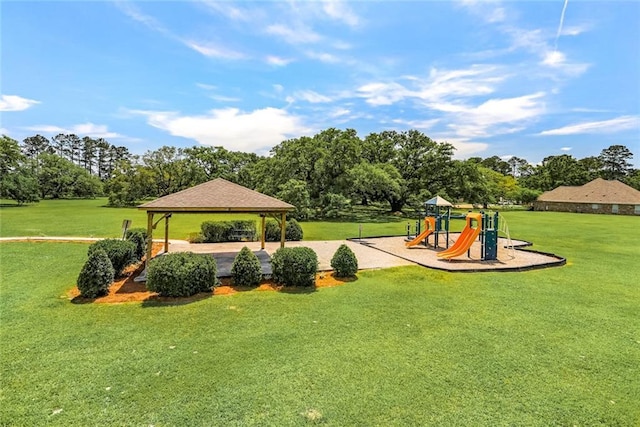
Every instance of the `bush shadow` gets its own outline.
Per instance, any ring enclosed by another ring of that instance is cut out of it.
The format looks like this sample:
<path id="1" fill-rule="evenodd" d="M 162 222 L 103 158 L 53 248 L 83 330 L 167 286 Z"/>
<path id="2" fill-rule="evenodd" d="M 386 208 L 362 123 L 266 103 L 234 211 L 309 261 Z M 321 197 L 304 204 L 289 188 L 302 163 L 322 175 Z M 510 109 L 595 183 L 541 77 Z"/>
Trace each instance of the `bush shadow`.
<path id="1" fill-rule="evenodd" d="M 213 292 L 203 292 L 187 297 L 164 297 L 157 295 L 152 295 L 143 300 L 141 304 L 141 308 L 165 307 L 170 306 L 181 306 L 200 301 L 213 297 Z"/>

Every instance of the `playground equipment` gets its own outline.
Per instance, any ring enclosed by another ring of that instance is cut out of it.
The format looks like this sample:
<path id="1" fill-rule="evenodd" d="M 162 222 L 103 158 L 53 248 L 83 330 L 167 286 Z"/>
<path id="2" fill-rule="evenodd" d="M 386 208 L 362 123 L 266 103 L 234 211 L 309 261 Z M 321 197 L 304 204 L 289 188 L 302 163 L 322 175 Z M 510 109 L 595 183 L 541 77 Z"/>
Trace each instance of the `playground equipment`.
<path id="1" fill-rule="evenodd" d="M 497 248 L 499 219 L 499 215 L 496 211 L 493 215 L 482 212 L 478 213 L 470 213 L 466 215 L 466 224 L 460 235 L 454 245 L 444 251 L 437 254 L 439 258 L 450 259 L 462 255 L 466 252 L 469 256 L 471 246 L 478 237 L 480 237 L 480 242 L 481 260 L 497 260 Z"/>
<path id="2" fill-rule="evenodd" d="M 483 214 L 479 213 L 471 213 L 466 215 L 466 224 L 460 235 L 454 244 L 454 245 L 444 251 L 437 254 L 438 257 L 448 259 L 462 255 L 469 250 L 471 246 L 482 230 L 482 224 Z"/>
<path id="3" fill-rule="evenodd" d="M 490 214 L 485 212 L 456 215 L 451 213 L 452 204 L 440 196 L 436 196 L 425 203 L 426 216 L 424 221 L 425 227 L 424 231 L 420 231 L 420 221 L 416 221 L 416 230 L 415 237 L 410 237 L 410 226 L 407 224 L 407 238 L 406 247 L 415 246 L 422 242 L 427 245 L 429 236 L 434 235 L 434 248 L 439 247 L 439 235 L 444 234 L 446 249 L 436 255 L 444 259 L 451 259 L 462 255 L 466 252 L 469 257 L 470 249 L 476 239 L 480 239 L 481 260 L 497 260 L 499 232 L 505 234 L 508 242 L 507 247 L 511 249 L 511 257 L 516 258 L 506 222 L 497 212 Z M 449 228 L 451 219 L 465 219 L 466 224 L 460 235 L 453 245 L 449 248 Z"/>
<path id="4" fill-rule="evenodd" d="M 410 232 L 410 226 L 407 224 L 407 240 L 406 247 L 412 247 L 424 241 L 425 247 L 428 243 L 428 237 L 433 234 L 434 238 L 434 242 L 433 247 L 439 247 L 439 243 L 440 235 L 444 235 L 445 239 L 445 247 L 449 248 L 449 229 L 450 219 L 455 218 L 464 218 L 464 216 L 451 215 L 452 204 L 440 196 L 436 196 L 424 203 L 426 215 L 425 220 L 425 229 L 423 233 L 420 228 L 420 222 L 416 220 L 416 229 L 415 238 L 411 237 Z"/>
<path id="5" fill-rule="evenodd" d="M 436 218 L 432 217 L 425 217 L 425 230 L 421 233 L 420 233 L 413 239 L 405 243 L 406 247 L 410 247 L 414 246 L 418 244 L 425 239 L 436 230 Z"/>

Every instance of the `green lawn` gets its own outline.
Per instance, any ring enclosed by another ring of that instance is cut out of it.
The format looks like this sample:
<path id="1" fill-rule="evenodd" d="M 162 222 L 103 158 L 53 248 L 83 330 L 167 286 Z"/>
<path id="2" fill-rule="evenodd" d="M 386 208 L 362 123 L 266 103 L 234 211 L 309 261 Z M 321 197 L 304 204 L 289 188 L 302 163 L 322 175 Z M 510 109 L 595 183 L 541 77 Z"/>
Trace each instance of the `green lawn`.
<path id="1" fill-rule="evenodd" d="M 8 203 L 0 204 L 0 237 L 21 236 L 72 236 L 95 237 L 115 237 L 121 235 L 121 226 L 124 219 L 133 220 L 132 227 L 147 227 L 146 213 L 135 208 L 113 208 L 105 207 L 107 201 L 105 197 L 91 200 L 45 200 L 31 205 L 19 206 Z M 396 235 L 405 233 L 407 222 L 415 223 L 415 219 L 404 219 L 386 215 L 382 210 L 372 213 L 362 214 L 354 213 L 352 222 L 343 220 L 330 222 L 307 222 L 302 224 L 305 240 L 332 240 L 358 236 L 360 224 L 363 236 Z M 259 223 L 259 215 L 233 214 L 211 214 L 207 215 L 191 214 L 174 214 L 170 221 L 170 239 L 185 239 L 191 233 L 200 231 L 200 224 L 205 221 L 252 219 Z M 164 236 L 164 222 L 161 222 L 154 234 L 155 239 Z"/>
<path id="2" fill-rule="evenodd" d="M 86 244 L 52 243 L 0 243 L 0 382 L 0 425 L 272 425 L 277 426 L 300 425 L 521 425 L 636 426 L 640 424 L 640 264 L 640 218 L 533 212 L 506 212 L 513 237 L 534 241 L 535 247 L 568 257 L 568 266 L 520 273 L 455 274 L 413 267 L 361 272 L 358 281 L 309 293 L 244 292 L 228 296 L 218 296 L 183 305 L 125 304 L 115 305 L 73 304 L 65 297 L 86 257 Z M 26 208 L 2 208 L 2 235 L 24 234 L 24 226 L 35 217 Z M 337 238 L 353 234 L 348 223 L 316 223 L 303 225 L 318 238 Z M 57 224 L 46 225 L 48 234 L 84 235 L 81 224 L 61 219 Z M 84 227 L 100 235 L 109 235 L 108 227 L 91 218 Z M 403 227 L 403 222 L 370 224 L 384 231 Z M 123 210 L 95 208 L 117 214 L 96 214 L 121 221 Z M 12 210 L 25 210 L 23 215 L 10 214 Z"/>

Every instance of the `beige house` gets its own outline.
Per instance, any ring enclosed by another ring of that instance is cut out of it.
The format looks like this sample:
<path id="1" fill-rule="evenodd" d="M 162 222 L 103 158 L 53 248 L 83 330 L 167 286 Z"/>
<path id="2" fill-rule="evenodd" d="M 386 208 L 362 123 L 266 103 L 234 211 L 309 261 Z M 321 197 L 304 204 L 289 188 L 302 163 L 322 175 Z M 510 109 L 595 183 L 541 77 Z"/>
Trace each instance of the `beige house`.
<path id="1" fill-rule="evenodd" d="M 608 181 L 601 178 L 598 178 L 581 186 L 561 186 L 540 195 L 534 205 L 534 211 L 553 211 L 587 213 L 635 215 L 640 215 L 640 192 L 629 186 L 617 180 Z"/>

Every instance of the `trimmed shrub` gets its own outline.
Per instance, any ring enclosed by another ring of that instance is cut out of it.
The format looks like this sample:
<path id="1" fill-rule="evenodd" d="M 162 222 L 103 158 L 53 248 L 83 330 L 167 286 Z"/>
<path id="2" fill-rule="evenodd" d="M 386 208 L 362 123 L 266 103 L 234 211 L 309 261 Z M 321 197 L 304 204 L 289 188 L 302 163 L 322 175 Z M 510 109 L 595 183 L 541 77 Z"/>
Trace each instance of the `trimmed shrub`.
<path id="1" fill-rule="evenodd" d="M 276 241 L 280 241 L 280 228 L 276 220 L 267 220 L 265 224 L 265 240 L 272 242 Z"/>
<path id="2" fill-rule="evenodd" d="M 303 239 L 303 232 L 301 227 L 295 219 L 290 219 L 292 220 L 287 221 L 285 232 L 285 237 L 287 241 L 299 241 Z"/>
<path id="3" fill-rule="evenodd" d="M 251 241 L 255 240 L 256 234 L 256 222 L 251 220 L 239 220 L 235 221 L 206 221 L 201 224 L 201 231 L 203 236 L 204 242 L 210 243 L 239 241 L 243 241 L 243 239 L 247 239 Z"/>
<path id="4" fill-rule="evenodd" d="M 191 243 L 204 243 L 204 237 L 202 233 L 200 232 L 193 232 L 188 235 L 187 240 Z"/>
<path id="5" fill-rule="evenodd" d="M 331 260 L 331 267 L 334 269 L 335 277 L 350 277 L 355 276 L 358 270 L 358 262 L 354 253 L 346 244 L 342 244 L 335 252 Z"/>
<path id="6" fill-rule="evenodd" d="M 229 222 L 211 221 L 206 221 L 201 224 L 201 230 L 204 242 L 212 243 L 223 242 L 227 241 L 227 237 L 230 233 L 231 226 Z"/>
<path id="7" fill-rule="evenodd" d="M 134 228 L 127 230 L 125 235 L 126 239 L 134 243 L 136 247 L 135 250 L 135 258 L 140 261 L 144 256 L 146 252 L 146 248 L 147 230 L 142 228 Z"/>
<path id="8" fill-rule="evenodd" d="M 295 248 L 279 248 L 273 255 L 271 261 L 273 275 L 273 279 L 278 283 L 288 286 L 315 286 L 315 276 L 318 266 L 318 260 L 317 255 L 312 249 L 304 247 L 297 247 Z"/>
<path id="9" fill-rule="evenodd" d="M 257 286 L 262 279 L 262 268 L 258 257 L 245 245 L 235 258 L 231 268 L 231 272 L 234 284 L 241 286 Z"/>
<path id="10" fill-rule="evenodd" d="M 197 254 L 190 252 L 177 252 L 163 255 L 150 261 L 147 274 L 147 288 L 153 292 L 158 292 L 161 296 L 176 297 L 184 297 L 194 295 L 201 292 L 209 292 L 217 283 L 217 266 L 215 260 L 211 255 Z"/>
<path id="11" fill-rule="evenodd" d="M 101 249 L 105 251 L 112 265 L 115 272 L 115 277 L 120 276 L 125 268 L 131 263 L 136 261 L 135 255 L 136 245 L 132 242 L 127 240 L 111 239 L 105 239 L 96 242 L 91 245 L 88 250 L 89 256 L 94 251 Z"/>
<path id="12" fill-rule="evenodd" d="M 285 230 L 285 240 L 290 241 L 299 241 L 303 239 L 303 232 L 301 227 L 295 219 L 292 219 L 287 222 Z M 265 226 L 265 241 L 280 241 L 280 227 L 277 221 L 271 220 L 267 220 Z"/>
<path id="13" fill-rule="evenodd" d="M 107 294 L 110 286 L 114 279 L 114 269 L 106 252 L 102 249 L 96 249 L 90 253 L 88 259 L 82 268 L 77 280 L 77 286 L 82 297 L 89 298 L 95 298 L 99 296 Z"/>

